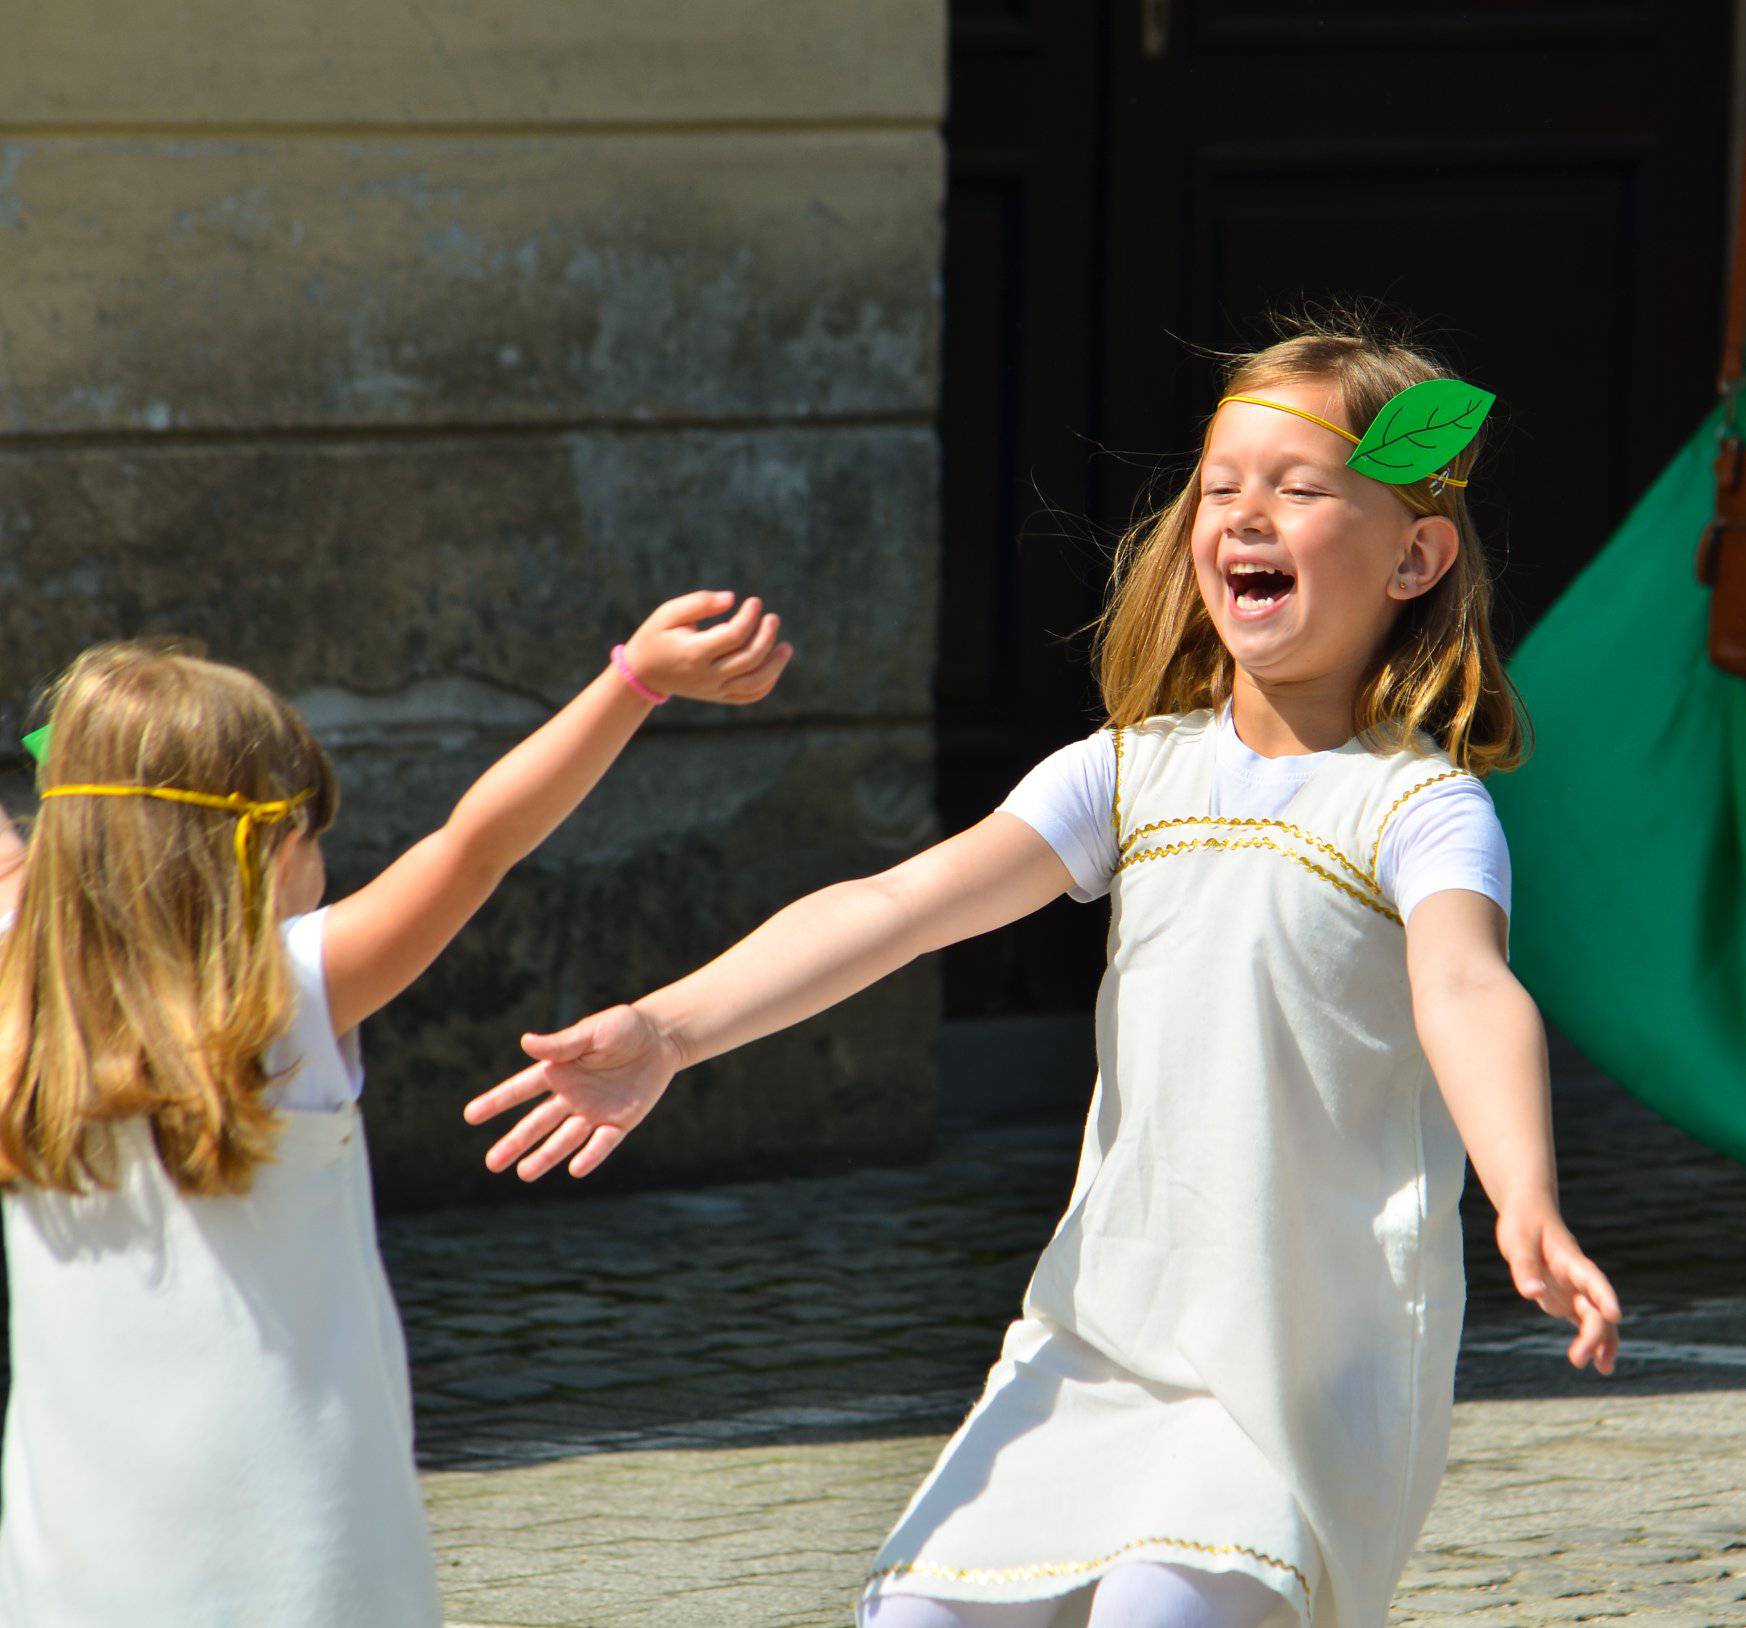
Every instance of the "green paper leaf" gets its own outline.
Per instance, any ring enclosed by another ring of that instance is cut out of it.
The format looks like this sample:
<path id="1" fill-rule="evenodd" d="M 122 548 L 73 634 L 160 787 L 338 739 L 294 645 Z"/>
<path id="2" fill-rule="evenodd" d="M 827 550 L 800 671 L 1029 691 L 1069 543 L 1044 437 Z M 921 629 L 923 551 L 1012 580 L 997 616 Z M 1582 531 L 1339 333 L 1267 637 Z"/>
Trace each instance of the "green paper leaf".
<path id="1" fill-rule="evenodd" d="M 36 762 L 41 763 L 48 753 L 50 739 L 50 726 L 45 725 L 23 737 L 21 743 L 25 749 Z"/>
<path id="2" fill-rule="evenodd" d="M 1391 397 L 1377 414 L 1347 462 L 1348 467 L 1391 486 L 1409 484 L 1444 471 L 1477 434 L 1495 400 L 1495 395 L 1458 380 L 1433 378 L 1415 385 Z"/>

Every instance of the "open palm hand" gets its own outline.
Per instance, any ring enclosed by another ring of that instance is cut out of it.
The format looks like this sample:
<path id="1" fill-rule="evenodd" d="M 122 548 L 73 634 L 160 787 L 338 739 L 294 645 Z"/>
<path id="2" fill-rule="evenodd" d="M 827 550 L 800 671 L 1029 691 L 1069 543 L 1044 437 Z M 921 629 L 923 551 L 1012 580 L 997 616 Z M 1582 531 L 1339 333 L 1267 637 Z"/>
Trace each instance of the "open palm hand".
<path id="1" fill-rule="evenodd" d="M 532 1182 L 567 1160 L 571 1176 L 582 1177 L 597 1168 L 654 1106 L 680 1067 L 680 1059 L 652 1023 L 635 1006 L 619 1005 L 593 1015 L 556 1034 L 523 1036 L 522 1046 L 536 1062 L 466 1104 L 464 1118 L 475 1126 L 526 1103 L 533 1105 L 488 1151 L 485 1164 L 495 1173 L 514 1165 L 521 1180 Z"/>

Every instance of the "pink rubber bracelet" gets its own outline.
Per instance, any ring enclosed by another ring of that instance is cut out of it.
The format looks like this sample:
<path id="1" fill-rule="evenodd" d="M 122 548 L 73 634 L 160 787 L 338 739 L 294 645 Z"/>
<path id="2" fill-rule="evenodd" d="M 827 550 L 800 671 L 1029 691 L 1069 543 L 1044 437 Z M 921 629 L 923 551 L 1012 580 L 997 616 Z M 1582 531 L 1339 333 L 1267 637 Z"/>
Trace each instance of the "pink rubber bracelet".
<path id="1" fill-rule="evenodd" d="M 641 698 L 654 705 L 664 704 L 670 697 L 654 690 L 642 682 L 631 667 L 625 645 L 621 643 L 612 648 L 610 655 L 611 662 L 630 689 Z"/>

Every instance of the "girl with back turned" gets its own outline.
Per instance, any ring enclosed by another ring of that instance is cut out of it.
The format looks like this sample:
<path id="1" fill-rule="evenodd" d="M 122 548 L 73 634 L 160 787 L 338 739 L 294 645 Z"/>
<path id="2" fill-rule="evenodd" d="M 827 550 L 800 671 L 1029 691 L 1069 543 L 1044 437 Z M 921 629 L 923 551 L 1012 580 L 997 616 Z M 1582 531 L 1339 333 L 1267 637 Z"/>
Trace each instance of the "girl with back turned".
<path id="1" fill-rule="evenodd" d="M 11 1314 L 12 1380 L 0 1477 L 0 1623 L 64 1628 L 433 1628 L 441 1621 L 434 1564 L 414 1470 L 410 1397 L 402 1334 L 377 1247 L 360 1118 L 358 1025 L 424 971 L 497 885 L 585 796 L 665 691 L 713 701 L 755 701 L 771 688 L 790 654 L 756 600 L 708 631 L 693 624 L 729 609 L 733 595 L 697 594 L 659 607 L 589 687 L 476 781 L 442 827 L 353 894 L 324 909 L 320 838 L 335 816 L 339 792 L 327 757 L 295 710 L 244 671 L 161 646 L 117 644 L 87 652 L 56 684 L 39 775 L 42 803 L 20 866 L 0 853 L 0 922 L 17 907 L 0 949 L 0 1159 Z"/>

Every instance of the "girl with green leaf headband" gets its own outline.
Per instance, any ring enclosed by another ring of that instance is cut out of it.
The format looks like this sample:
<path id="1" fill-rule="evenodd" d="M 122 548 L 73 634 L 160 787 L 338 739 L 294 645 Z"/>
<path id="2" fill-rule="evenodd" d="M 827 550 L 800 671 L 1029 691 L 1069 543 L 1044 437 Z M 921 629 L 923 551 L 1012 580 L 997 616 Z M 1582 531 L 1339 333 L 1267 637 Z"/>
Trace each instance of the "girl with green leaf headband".
<path id="1" fill-rule="evenodd" d="M 1620 1306 L 1559 1215 L 1542 1024 L 1507 966 L 1508 850 L 1479 776 L 1519 757 L 1524 727 L 1490 638 L 1486 571 L 1466 502 L 1488 397 L 1409 348 L 1358 332 L 1309 330 L 1234 363 L 1188 485 L 1123 545 L 1098 650 L 1107 725 L 1046 759 L 986 820 L 890 870 L 803 897 L 690 977 L 525 1043 L 531 1065 L 468 1105 L 472 1122 L 520 1111 L 486 1154 L 491 1170 L 587 1175 L 638 1125 L 679 1071 L 818 1012 L 933 949 L 1018 919 L 1063 896 L 1112 899 L 1109 964 L 1095 1015 L 1099 1061 L 1076 1186 L 978 1403 L 874 1560 L 859 1609 L 861 1628 L 1260 1628 L 1376 1628 L 1435 1493 L 1446 1450 L 1464 1293 L 1458 1210 L 1466 1152 L 1498 1210 L 1498 1244 L 1521 1295 L 1576 1326 L 1569 1361 L 1612 1371 Z"/>

